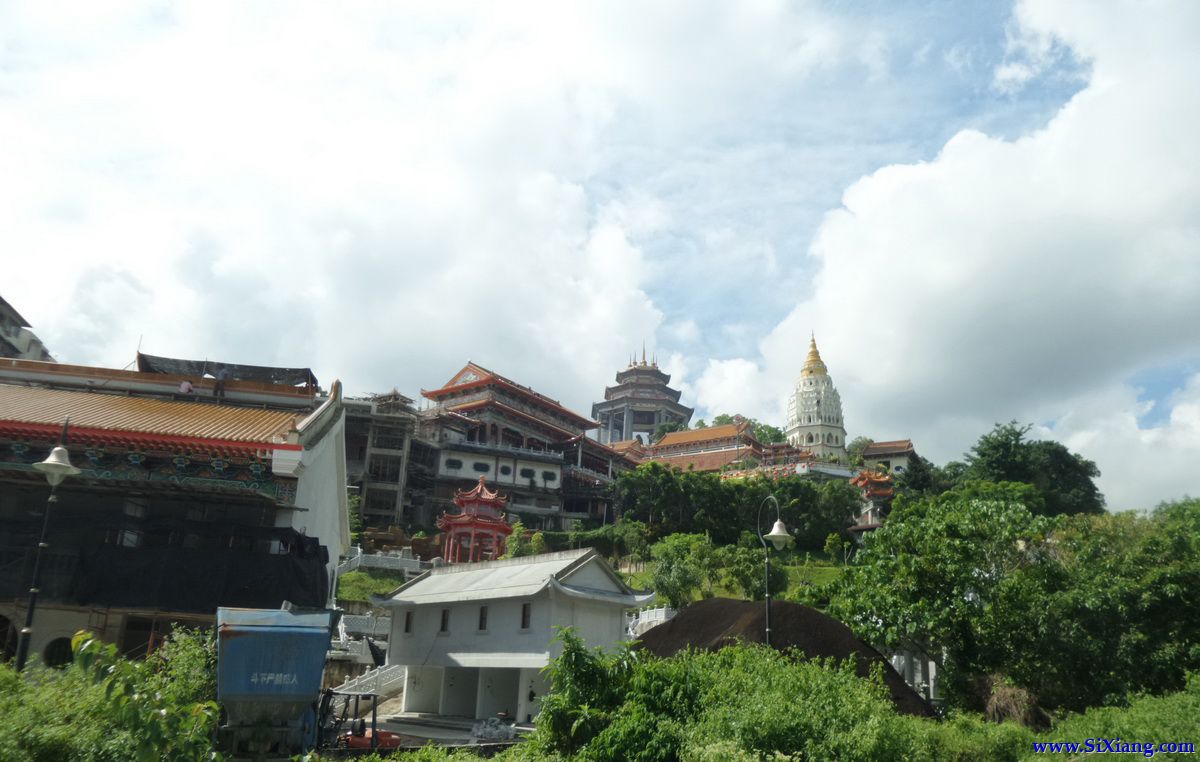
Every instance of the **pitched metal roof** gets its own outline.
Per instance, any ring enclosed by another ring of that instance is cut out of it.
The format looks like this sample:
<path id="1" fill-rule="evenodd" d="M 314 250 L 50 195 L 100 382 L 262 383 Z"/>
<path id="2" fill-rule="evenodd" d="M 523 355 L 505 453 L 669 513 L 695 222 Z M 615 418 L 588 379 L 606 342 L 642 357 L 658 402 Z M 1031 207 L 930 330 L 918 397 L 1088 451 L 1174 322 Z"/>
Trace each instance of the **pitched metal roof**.
<path id="1" fill-rule="evenodd" d="M 0 384 L 0 422 L 60 426 L 69 415 L 72 427 L 120 432 L 132 432 L 171 437 L 266 444 L 283 444 L 302 416 L 292 412 L 90 392 L 81 392 Z"/>
<path id="2" fill-rule="evenodd" d="M 632 605 L 640 598 L 613 574 L 593 549 L 585 548 L 520 558 L 436 567 L 403 585 L 378 602 L 392 606 L 507 598 L 531 596 L 554 584 L 556 588 L 573 587 L 562 582 L 574 571 L 591 561 L 599 563 L 613 578 L 615 586 L 622 592 L 571 590 L 582 594 L 599 595 L 611 601 Z"/>

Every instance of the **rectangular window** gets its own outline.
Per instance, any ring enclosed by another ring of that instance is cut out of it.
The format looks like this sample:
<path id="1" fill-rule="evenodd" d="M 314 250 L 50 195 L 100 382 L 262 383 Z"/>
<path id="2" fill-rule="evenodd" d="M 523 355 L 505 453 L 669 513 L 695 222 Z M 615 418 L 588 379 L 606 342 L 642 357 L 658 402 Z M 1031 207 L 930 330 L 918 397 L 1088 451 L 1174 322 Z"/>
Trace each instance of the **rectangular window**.
<path id="1" fill-rule="evenodd" d="M 479 610 L 479 622 L 478 627 L 479 631 L 487 631 L 488 606 L 481 606 Z"/>
<path id="2" fill-rule="evenodd" d="M 531 623 L 531 603 L 523 603 L 521 611 L 521 629 L 525 630 L 530 629 Z"/>
<path id="3" fill-rule="evenodd" d="M 368 471 L 372 479 L 390 482 L 397 482 L 403 469 L 403 457 L 389 455 L 373 454 L 370 460 Z"/>
<path id="4" fill-rule="evenodd" d="M 449 630 L 449 616 L 450 612 L 448 608 L 444 608 L 441 610 L 440 629 L 440 633 L 447 633 Z"/>
<path id="5" fill-rule="evenodd" d="M 405 612 L 404 623 L 404 634 L 412 634 L 413 616 L 413 611 L 410 610 Z"/>

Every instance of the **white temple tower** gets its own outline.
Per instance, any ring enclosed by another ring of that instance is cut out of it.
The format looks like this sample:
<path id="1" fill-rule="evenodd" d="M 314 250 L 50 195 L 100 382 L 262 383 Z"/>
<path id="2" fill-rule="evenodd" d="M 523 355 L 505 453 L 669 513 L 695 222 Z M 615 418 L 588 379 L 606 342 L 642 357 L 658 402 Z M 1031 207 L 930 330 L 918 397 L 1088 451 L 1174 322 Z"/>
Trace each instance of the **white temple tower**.
<path id="1" fill-rule="evenodd" d="M 840 396 L 834 385 L 822 360 L 813 337 L 810 342 L 810 348 L 799 378 L 788 400 L 788 419 L 786 431 L 788 442 L 797 447 L 809 450 L 819 458 L 845 460 L 846 431 L 844 426 Z"/>

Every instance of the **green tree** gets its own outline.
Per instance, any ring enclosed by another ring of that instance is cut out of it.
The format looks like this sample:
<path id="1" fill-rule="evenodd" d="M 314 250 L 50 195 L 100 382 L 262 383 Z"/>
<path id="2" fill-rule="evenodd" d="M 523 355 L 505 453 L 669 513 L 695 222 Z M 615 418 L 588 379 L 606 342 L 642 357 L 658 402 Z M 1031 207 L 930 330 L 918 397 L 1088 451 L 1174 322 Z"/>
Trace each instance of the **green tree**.
<path id="1" fill-rule="evenodd" d="M 697 593 L 704 589 L 711 591 L 712 581 L 716 574 L 719 560 L 710 541 L 704 535 L 692 534 L 672 534 L 655 543 L 650 549 L 651 555 L 656 563 L 652 578 L 653 589 L 667 601 L 671 607 L 680 608 L 687 604 Z"/>
<path id="2" fill-rule="evenodd" d="M 982 436 L 967 454 L 966 478 L 998 482 L 1019 482 L 1034 485 L 1043 497 L 1045 514 L 1050 515 L 1085 513 L 1102 513 L 1105 500 L 1093 481 L 1100 473 L 1095 463 L 1071 452 L 1060 443 L 1046 440 L 1030 441 L 1025 438 L 1032 426 L 1022 426 L 1013 421 L 1007 424 L 997 424 L 992 431 Z"/>
<path id="3" fill-rule="evenodd" d="M 362 532 L 364 525 L 361 509 L 361 495 L 356 492 L 347 494 L 348 515 L 348 519 L 351 535 L 350 540 L 352 545 L 359 545 Z"/>
<path id="4" fill-rule="evenodd" d="M 975 482 L 939 496 L 911 502 L 899 499 L 886 525 L 868 535 L 843 577 L 812 598 L 828 596 L 830 611 L 879 648 L 916 644 L 932 655 L 945 654 L 943 683 L 952 703 L 979 710 L 987 697 L 978 691 L 984 676 L 1001 675 L 1032 694 L 1044 708 L 1078 710 L 1095 704 L 1120 702 L 1140 691 L 1159 692 L 1181 688 L 1186 671 L 1200 669 L 1200 500 L 1162 506 L 1155 514 L 1042 516 L 1043 498 L 1033 484 Z"/>
<path id="5" fill-rule="evenodd" d="M 858 436 L 851 440 L 846 447 L 847 457 L 849 465 L 854 466 L 862 466 L 864 461 L 863 457 L 864 449 L 875 441 L 865 436 Z"/>
<path id="6" fill-rule="evenodd" d="M 529 533 L 522 521 L 518 520 L 512 524 L 512 531 L 505 542 L 505 552 L 501 558 L 517 558 L 532 555 L 533 551 L 530 547 L 530 542 L 527 536 Z"/>
<path id="7" fill-rule="evenodd" d="M 704 429 L 708 428 L 708 424 L 706 423 L 704 419 L 699 419 L 695 424 L 693 428 L 696 429 Z"/>
<path id="8" fill-rule="evenodd" d="M 714 549 L 722 587 L 750 600 L 763 600 L 765 593 L 764 577 L 765 573 L 764 550 L 754 537 L 755 546 L 731 545 Z M 787 571 L 781 564 L 777 563 L 771 566 L 770 585 L 772 596 L 778 598 L 787 590 L 789 582 Z M 769 552 L 775 553 L 773 547 Z"/>

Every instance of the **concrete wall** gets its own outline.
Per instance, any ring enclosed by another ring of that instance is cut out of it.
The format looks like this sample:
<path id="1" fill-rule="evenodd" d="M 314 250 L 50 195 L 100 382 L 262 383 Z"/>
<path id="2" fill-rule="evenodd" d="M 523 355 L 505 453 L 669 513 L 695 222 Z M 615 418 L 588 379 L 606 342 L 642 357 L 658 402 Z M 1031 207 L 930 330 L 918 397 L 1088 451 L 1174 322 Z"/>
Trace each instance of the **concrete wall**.
<path id="1" fill-rule="evenodd" d="M 446 445 L 439 456 L 438 476 L 476 480 L 483 475 L 489 485 L 532 486 L 530 477 L 521 475 L 522 470 L 528 469 L 533 472 L 532 487 L 552 490 L 561 488 L 562 474 L 561 463 L 548 462 L 523 458 L 501 452 L 487 453 L 453 449 L 453 445 Z M 461 461 L 462 467 L 454 470 L 446 465 L 449 460 Z M 481 471 L 476 468 L 477 463 L 480 468 L 486 466 L 487 471 Z M 553 474 L 552 478 L 546 478 L 546 473 Z"/>
<path id="2" fill-rule="evenodd" d="M 450 654 L 477 653 L 520 653 L 539 657 L 544 666 L 549 636 L 549 604 L 547 594 L 543 593 L 530 599 L 511 599 L 442 604 L 430 604 L 409 608 L 395 608 L 392 614 L 392 627 L 389 641 L 388 662 L 394 664 L 421 664 L 443 666 L 458 666 L 457 661 L 450 659 Z M 521 603 L 531 603 L 531 627 L 527 630 L 520 629 Z M 440 613 L 443 608 L 450 609 L 450 625 L 447 633 L 440 632 Z M 488 605 L 487 631 L 478 630 L 480 605 Z M 409 635 L 403 632 L 406 609 L 413 611 L 413 631 Z"/>
<path id="3" fill-rule="evenodd" d="M 542 700 L 549 689 L 549 683 L 541 670 L 528 668 L 520 670 L 518 690 L 518 700 L 517 719 L 521 722 L 530 722 L 540 711 L 542 704 Z"/>
<path id="4" fill-rule="evenodd" d="M 345 441 L 345 412 L 338 411 L 336 421 L 314 446 L 303 451 L 302 460 L 303 469 L 299 476 L 297 488 L 296 507 L 306 509 L 281 513 L 291 527 L 310 537 L 316 537 L 327 547 L 330 557 L 327 567 L 330 583 L 330 605 L 333 605 L 333 577 L 339 555 L 346 553 L 349 548 L 348 508 L 346 496 Z"/>
<path id="5" fill-rule="evenodd" d="M 425 667 L 409 666 L 406 671 L 405 684 L 403 693 L 402 712 L 438 713 L 440 706 L 440 699 L 442 688 L 442 669 L 435 667 Z"/>
<path id="6" fill-rule="evenodd" d="M 480 670 L 476 668 L 460 668 L 448 667 L 443 670 L 442 693 L 439 714 L 449 716 L 476 717 L 477 694 L 480 682 Z"/>
<path id="7" fill-rule="evenodd" d="M 485 718 L 504 712 L 513 718 L 517 716 L 521 669 L 485 668 L 479 670 L 479 685 L 474 717 Z"/>

